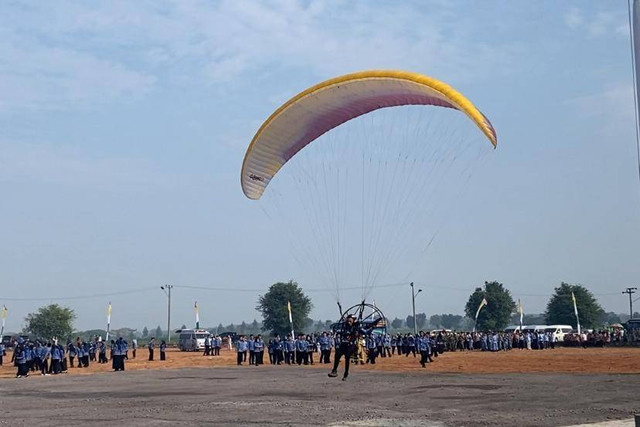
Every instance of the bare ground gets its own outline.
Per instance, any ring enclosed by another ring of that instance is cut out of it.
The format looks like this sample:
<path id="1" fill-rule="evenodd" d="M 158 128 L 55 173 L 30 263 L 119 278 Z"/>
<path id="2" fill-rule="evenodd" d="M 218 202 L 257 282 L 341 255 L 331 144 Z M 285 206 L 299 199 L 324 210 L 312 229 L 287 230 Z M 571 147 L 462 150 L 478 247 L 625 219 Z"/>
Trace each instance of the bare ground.
<path id="1" fill-rule="evenodd" d="M 0 404 L 3 410 L 2 423 L 9 425 L 30 425 L 48 423 L 78 425 L 101 420 L 116 425 L 350 425 L 483 425 L 553 426 L 629 418 L 640 411 L 640 377 L 637 373 L 640 369 L 640 349 L 609 349 L 599 350 L 563 349 L 559 351 L 461 354 L 453 353 L 442 355 L 437 362 L 423 369 L 410 357 L 384 359 L 374 367 L 356 367 L 347 382 L 328 378 L 326 366 L 300 367 L 278 366 L 232 366 L 232 353 L 210 359 L 199 355 L 170 352 L 167 363 L 142 361 L 140 357 L 128 364 L 126 372 L 105 372 L 107 367 L 94 365 L 88 369 L 77 369 L 66 375 L 0 380 Z M 1 372 L 5 377 L 14 372 L 11 367 L 4 367 Z M 580 366 L 579 373 L 572 373 L 571 366 Z M 542 365 L 546 372 L 535 371 Z"/>

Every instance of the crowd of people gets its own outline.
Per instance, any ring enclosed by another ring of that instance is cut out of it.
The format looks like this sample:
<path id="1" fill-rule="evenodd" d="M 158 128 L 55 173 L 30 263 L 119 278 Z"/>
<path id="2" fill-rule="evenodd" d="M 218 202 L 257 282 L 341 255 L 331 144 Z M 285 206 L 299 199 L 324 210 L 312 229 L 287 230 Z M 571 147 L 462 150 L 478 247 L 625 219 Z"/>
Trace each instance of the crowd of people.
<path id="1" fill-rule="evenodd" d="M 615 339 L 621 339 L 620 332 L 612 333 L 606 330 L 567 335 L 560 341 L 553 332 L 538 331 L 508 332 L 489 331 L 483 332 L 464 332 L 440 331 L 399 334 L 374 333 L 379 331 L 363 331 L 350 338 L 349 360 L 353 364 L 375 364 L 378 359 L 396 356 L 411 356 L 419 358 L 419 363 L 424 367 L 442 353 L 460 351 L 482 351 L 493 352 L 517 350 L 541 350 L 554 349 L 557 345 L 572 346 L 575 342 L 583 346 L 603 346 Z M 257 366 L 264 364 L 264 353 L 268 353 L 268 362 L 273 365 L 313 365 L 316 359 L 320 364 L 331 364 L 331 354 L 337 354 L 342 339 L 339 332 L 324 332 L 320 334 L 299 334 L 296 338 L 289 334 L 282 338 L 278 335 L 265 343 L 261 335 L 239 336 L 235 344 L 238 366 L 245 364 Z"/>
<path id="2" fill-rule="evenodd" d="M 264 353 L 268 353 L 269 363 L 273 365 L 314 365 L 316 356 L 319 364 L 331 364 L 331 355 L 336 353 L 343 340 L 340 332 L 324 332 L 319 334 L 300 334 L 295 338 L 290 334 L 286 335 L 283 340 L 279 335 L 265 343 L 261 335 L 239 336 L 235 344 L 238 366 L 245 364 L 257 366 L 264 364 Z M 377 359 L 404 355 L 421 356 L 420 363 L 424 366 L 444 351 L 444 337 L 443 333 L 431 334 L 422 331 L 415 336 L 411 334 L 393 336 L 382 333 L 375 333 L 371 331 L 364 331 L 349 338 L 351 347 L 349 360 L 353 363 L 368 364 L 375 364 Z"/>
<path id="3" fill-rule="evenodd" d="M 559 343 L 565 346 L 603 347 L 612 342 L 623 341 L 625 330 L 584 331 L 566 334 L 560 342 L 553 332 L 536 331 L 494 332 L 471 332 L 439 331 L 398 334 L 390 335 L 381 330 L 356 329 L 347 332 L 343 330 L 293 336 L 289 334 L 282 338 L 278 335 L 266 342 L 261 335 L 239 336 L 234 343 L 237 365 L 261 366 L 265 363 L 265 351 L 268 356 L 268 363 L 275 365 L 296 365 L 331 364 L 333 354 L 334 372 L 342 356 L 352 364 L 376 364 L 378 359 L 402 356 L 419 358 L 422 368 L 432 362 L 442 353 L 460 351 L 508 351 L 513 349 L 528 350 L 554 349 Z M 49 341 L 16 339 L 11 361 L 17 369 L 16 377 L 26 377 L 33 373 L 47 375 L 64 373 L 73 368 L 88 368 L 91 363 L 105 364 L 111 362 L 113 371 L 125 371 L 125 362 L 130 356 L 135 359 L 138 347 L 137 340 L 133 339 L 131 345 L 121 337 L 108 343 L 99 337 L 85 342 L 78 337 L 75 342 L 69 341 L 64 346 L 54 339 Z M 221 336 L 207 336 L 204 342 L 204 356 L 219 356 L 223 343 Z M 154 361 L 155 347 L 159 346 L 160 360 L 166 360 L 166 343 L 163 339 L 158 346 L 154 337 L 146 344 L 149 354 L 149 361 Z M 0 343 L 0 367 L 5 353 L 4 346 Z M 227 340 L 230 348 L 232 340 Z"/>
<path id="4" fill-rule="evenodd" d="M 131 356 L 135 360 L 138 348 L 137 340 L 133 338 L 131 348 L 128 342 L 121 337 L 107 343 L 99 337 L 87 341 L 77 338 L 75 342 L 69 341 L 63 346 L 56 338 L 49 341 L 37 340 L 31 341 L 18 337 L 14 343 L 11 362 L 17 369 L 16 378 L 27 377 L 31 374 L 38 373 L 42 375 L 55 375 L 68 372 L 70 368 L 89 368 L 91 363 L 107 364 L 111 360 L 113 371 L 125 371 L 125 361 Z M 149 362 L 154 360 L 155 339 L 151 338 L 147 345 L 149 352 Z M 166 344 L 164 340 L 160 343 L 160 360 L 166 360 Z M 3 357 L 7 354 L 4 345 L 0 344 L 0 367 L 3 363 Z"/>

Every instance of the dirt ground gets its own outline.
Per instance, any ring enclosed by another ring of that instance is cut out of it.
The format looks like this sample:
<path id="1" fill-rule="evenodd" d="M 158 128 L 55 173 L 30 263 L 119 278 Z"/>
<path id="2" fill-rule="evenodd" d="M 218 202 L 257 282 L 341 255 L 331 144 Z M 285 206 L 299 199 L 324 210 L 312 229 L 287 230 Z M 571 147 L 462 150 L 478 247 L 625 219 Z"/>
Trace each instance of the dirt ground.
<path id="1" fill-rule="evenodd" d="M 406 357 L 378 358 L 378 364 L 358 366 L 357 370 L 396 372 L 426 372 L 480 374 L 535 373 L 640 374 L 640 348 L 595 348 L 591 349 L 573 348 L 557 348 L 553 350 L 513 350 L 509 352 L 460 352 L 446 353 L 437 358 L 435 363 L 427 365 L 426 369 L 422 368 L 413 356 Z M 167 360 L 162 362 L 158 360 L 158 353 L 156 349 L 156 360 L 152 362 L 147 361 L 148 353 L 146 349 L 138 350 L 136 359 L 129 359 L 126 363 L 126 370 L 169 369 L 187 367 L 226 367 L 236 366 L 236 354 L 231 351 L 222 351 L 221 355 L 216 357 L 203 357 L 201 353 L 183 352 L 171 349 L 167 352 Z M 110 371 L 111 366 L 92 363 L 88 369 L 69 369 L 69 375 L 86 375 L 98 372 Z M 15 369 L 6 362 L 0 369 L 0 378 L 15 377 Z M 300 369 L 312 369 L 325 367 L 317 364 L 310 366 L 304 366 Z M 5 362 L 10 361 L 10 355 L 5 358 Z M 265 364 L 269 359 L 265 354 Z"/>
<path id="2" fill-rule="evenodd" d="M 327 366 L 235 366 L 234 354 L 226 351 L 219 357 L 204 357 L 196 353 L 169 352 L 167 361 L 147 362 L 147 351 L 139 351 L 137 359 L 128 361 L 126 372 L 108 372 L 108 366 L 93 364 L 87 369 L 71 369 L 69 374 L 13 379 L 14 368 L 6 365 L 0 369 L 0 406 L 3 410 L 0 425 L 31 425 L 51 422 L 78 425 L 102 420 L 121 425 L 262 425 L 439 426 L 459 425 L 480 426 L 499 425 L 544 426 L 568 425 L 616 419 L 627 419 L 640 412 L 640 349 L 557 349 L 546 351 L 515 351 L 504 353 L 446 353 L 423 370 L 412 356 L 381 359 L 375 366 L 356 366 L 347 382 L 327 377 Z"/>

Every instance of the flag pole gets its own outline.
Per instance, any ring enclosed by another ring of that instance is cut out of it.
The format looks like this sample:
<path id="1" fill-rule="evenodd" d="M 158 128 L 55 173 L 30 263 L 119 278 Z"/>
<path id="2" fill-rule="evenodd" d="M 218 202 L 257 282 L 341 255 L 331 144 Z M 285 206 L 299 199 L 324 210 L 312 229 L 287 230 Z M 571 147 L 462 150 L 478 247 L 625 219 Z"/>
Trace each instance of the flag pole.
<path id="1" fill-rule="evenodd" d="M 111 302 L 108 303 L 107 318 L 107 322 L 106 337 L 106 341 L 108 344 L 109 340 L 110 329 L 111 313 Z"/>
<path id="2" fill-rule="evenodd" d="M 523 323 L 523 306 L 520 299 L 518 299 L 518 306 L 520 317 L 520 333 L 522 333 Z"/>
<path id="3" fill-rule="evenodd" d="M 199 315 L 199 314 L 197 302 L 196 300 L 194 305 L 195 317 L 195 328 L 198 329 L 200 328 Z"/>
<path id="4" fill-rule="evenodd" d="M 475 333 L 476 332 L 477 320 L 480 312 L 482 308 L 488 304 L 486 298 L 483 298 L 478 308 L 475 316 L 473 332 Z"/>
<path id="5" fill-rule="evenodd" d="M 7 305 L 3 305 L 1 317 L 2 317 L 2 322 L 0 334 L 0 339 L 2 339 L 2 337 L 4 334 L 4 333 L 6 318 L 8 310 L 6 306 Z"/>
<path id="6" fill-rule="evenodd" d="M 292 316 L 292 310 L 290 301 L 288 299 L 287 304 L 288 311 L 289 317 L 289 319 L 291 327 L 291 333 L 292 339 L 295 339 L 295 335 L 294 330 Z"/>
<path id="7" fill-rule="evenodd" d="M 576 299 L 573 290 L 572 293 L 571 292 L 574 308 L 574 310 L 576 318 L 578 334 L 581 335 L 581 329 L 578 312 Z"/>

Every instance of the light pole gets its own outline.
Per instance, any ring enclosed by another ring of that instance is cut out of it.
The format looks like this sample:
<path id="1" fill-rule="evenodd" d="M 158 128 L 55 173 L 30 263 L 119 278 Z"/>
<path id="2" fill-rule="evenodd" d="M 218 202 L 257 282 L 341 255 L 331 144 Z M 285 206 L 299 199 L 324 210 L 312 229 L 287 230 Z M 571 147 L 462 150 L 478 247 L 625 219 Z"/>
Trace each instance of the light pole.
<path id="1" fill-rule="evenodd" d="M 412 296 L 412 310 L 413 314 L 414 332 L 414 336 L 417 335 L 417 324 L 416 320 L 415 303 L 415 299 L 420 292 L 422 292 L 422 289 L 418 289 L 416 293 L 414 289 L 414 284 L 412 281 L 410 284 Z"/>
<path id="2" fill-rule="evenodd" d="M 160 287 L 165 293 L 167 295 L 168 299 L 168 304 L 167 325 L 167 344 L 171 343 L 170 342 L 170 326 L 171 304 L 171 290 L 173 287 L 173 285 L 165 285 Z"/>
<path id="3" fill-rule="evenodd" d="M 622 294 L 627 294 L 629 295 L 630 315 L 630 319 L 633 318 L 633 310 L 632 305 L 633 303 L 632 298 L 632 294 L 634 294 L 637 290 L 637 288 L 635 287 L 629 287 L 624 291 L 623 290 Z"/>

